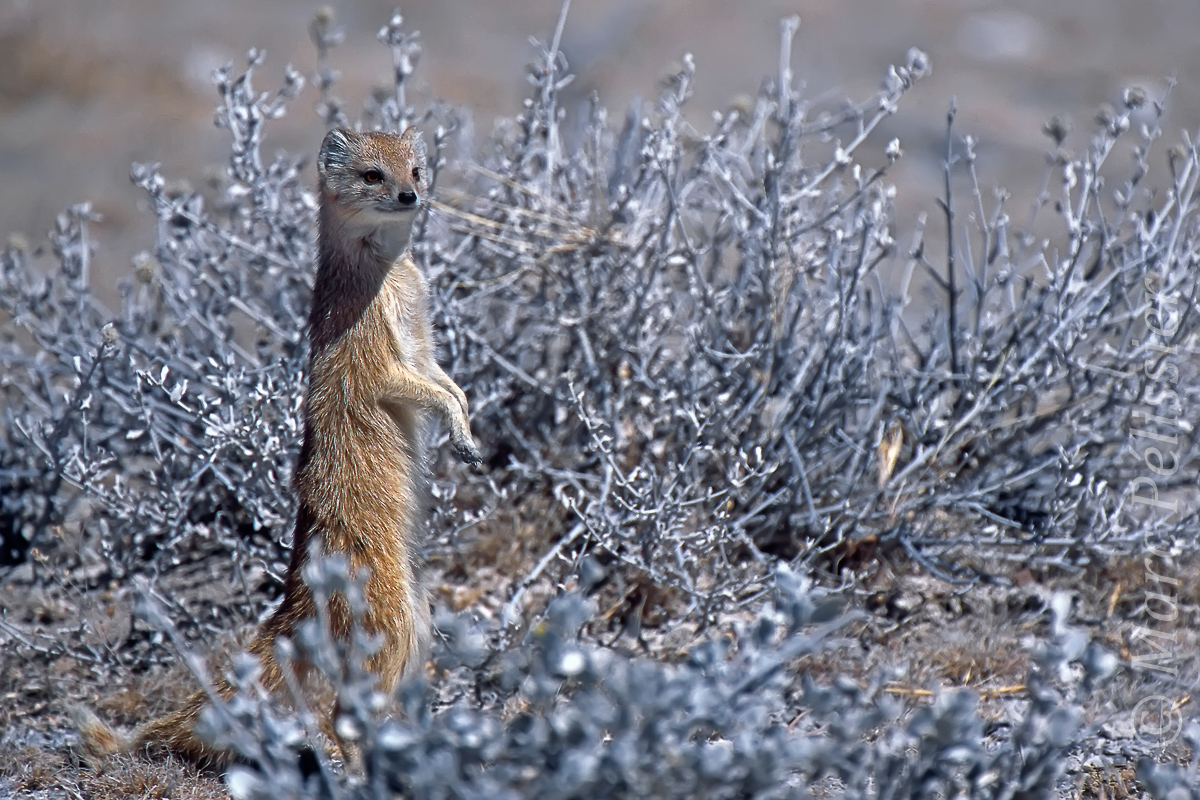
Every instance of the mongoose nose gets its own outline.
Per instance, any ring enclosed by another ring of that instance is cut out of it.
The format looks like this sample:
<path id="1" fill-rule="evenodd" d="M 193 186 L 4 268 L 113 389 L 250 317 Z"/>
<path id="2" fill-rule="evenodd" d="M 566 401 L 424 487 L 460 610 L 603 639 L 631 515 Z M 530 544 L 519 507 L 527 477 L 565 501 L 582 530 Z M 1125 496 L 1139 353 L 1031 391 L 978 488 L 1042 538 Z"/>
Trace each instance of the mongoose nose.
<path id="1" fill-rule="evenodd" d="M 413 191 L 408 190 L 399 192 L 398 197 L 398 202 L 403 205 L 415 205 L 417 202 L 417 194 Z"/>

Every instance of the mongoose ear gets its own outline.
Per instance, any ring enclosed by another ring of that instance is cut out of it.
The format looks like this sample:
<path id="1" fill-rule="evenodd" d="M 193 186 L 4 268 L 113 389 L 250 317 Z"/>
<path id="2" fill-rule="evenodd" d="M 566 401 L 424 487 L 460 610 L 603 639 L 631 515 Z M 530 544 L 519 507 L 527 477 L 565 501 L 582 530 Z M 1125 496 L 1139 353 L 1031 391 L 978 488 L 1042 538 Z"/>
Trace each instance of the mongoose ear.
<path id="1" fill-rule="evenodd" d="M 424 148 L 424 143 L 419 131 L 416 126 L 410 126 L 401 134 L 401 145 L 403 146 Z"/>
<path id="2" fill-rule="evenodd" d="M 343 128 L 333 128 L 326 134 L 319 151 L 317 162 L 318 176 L 323 184 L 329 173 L 344 170 L 351 162 L 353 146 L 358 134 Z"/>

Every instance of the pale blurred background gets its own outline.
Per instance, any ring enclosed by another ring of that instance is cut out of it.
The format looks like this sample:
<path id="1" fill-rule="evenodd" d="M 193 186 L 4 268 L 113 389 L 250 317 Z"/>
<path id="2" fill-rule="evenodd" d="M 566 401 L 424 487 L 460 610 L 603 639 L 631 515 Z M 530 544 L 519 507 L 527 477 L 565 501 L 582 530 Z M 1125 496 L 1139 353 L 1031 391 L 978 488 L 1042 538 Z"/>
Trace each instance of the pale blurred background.
<path id="1" fill-rule="evenodd" d="M 957 96 L 960 132 L 978 137 L 982 180 L 1011 187 L 1022 213 L 1036 190 L 1049 144 L 1041 126 L 1055 114 L 1067 114 L 1076 124 L 1069 146 L 1084 147 L 1098 105 L 1119 102 L 1124 86 L 1139 85 L 1160 97 L 1166 76 L 1178 75 L 1166 127 L 1168 146 L 1200 120 L 1200 2 L 1193 0 L 713 0 L 573 0 L 563 44 L 581 92 L 596 90 L 607 107 L 622 112 L 632 97 L 653 98 L 659 77 L 687 51 L 697 63 L 696 93 L 689 113 L 698 126 L 707 126 L 711 110 L 758 89 L 763 76 L 778 72 L 779 19 L 798 12 L 802 20 L 792 64 L 808 95 L 866 97 L 876 89 L 889 63 L 901 63 L 911 45 L 930 53 L 934 73 L 913 90 L 877 138 L 878 149 L 898 135 L 907 154 L 892 175 L 900 190 L 900 239 L 920 210 L 936 208 L 947 103 Z M 227 135 L 210 124 L 216 96 L 209 79 L 212 69 L 230 61 L 241 68 L 247 48 L 266 48 L 268 61 L 256 84 L 264 90 L 277 88 L 287 62 L 310 76 L 316 64 L 307 25 L 319 4 L 279 0 L 0 0 L 0 236 L 19 231 L 36 246 L 64 205 L 90 199 L 105 219 L 97 228 L 97 273 L 112 279 L 126 273 L 131 254 L 153 242 L 143 194 L 128 183 L 133 161 L 160 161 L 167 176 L 197 181 L 227 157 Z M 487 134 L 496 115 L 515 114 L 529 89 L 523 70 L 534 54 L 528 37 L 550 38 L 559 0 L 413 0 L 401 6 L 406 28 L 420 30 L 424 48 L 415 83 L 440 98 L 472 109 L 477 133 Z M 331 59 L 344 76 L 337 91 L 354 115 L 371 86 L 389 81 L 390 55 L 374 38 L 395 7 L 385 0 L 354 0 L 333 5 L 347 38 Z M 270 147 L 311 153 L 323 134 L 310 85 L 269 137 Z"/>

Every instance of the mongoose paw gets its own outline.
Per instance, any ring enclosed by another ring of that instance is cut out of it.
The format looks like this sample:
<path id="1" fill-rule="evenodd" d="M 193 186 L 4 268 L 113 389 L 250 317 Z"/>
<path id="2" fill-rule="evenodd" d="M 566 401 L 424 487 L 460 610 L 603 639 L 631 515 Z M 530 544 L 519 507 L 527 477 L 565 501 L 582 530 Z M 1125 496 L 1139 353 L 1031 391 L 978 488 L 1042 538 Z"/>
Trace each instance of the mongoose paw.
<path id="1" fill-rule="evenodd" d="M 473 465 L 482 463 L 482 456 L 475 444 L 469 439 L 452 441 L 452 446 L 459 459 L 465 463 Z"/>

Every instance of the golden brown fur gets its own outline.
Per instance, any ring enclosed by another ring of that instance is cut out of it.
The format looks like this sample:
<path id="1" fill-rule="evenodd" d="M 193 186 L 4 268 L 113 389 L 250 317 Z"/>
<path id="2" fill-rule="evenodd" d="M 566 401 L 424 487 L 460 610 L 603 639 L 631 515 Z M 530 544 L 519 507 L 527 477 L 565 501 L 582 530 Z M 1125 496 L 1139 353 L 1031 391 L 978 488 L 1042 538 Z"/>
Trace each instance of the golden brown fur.
<path id="1" fill-rule="evenodd" d="M 383 642 L 368 664 L 385 691 L 391 690 L 407 669 L 418 669 L 429 630 L 428 604 L 415 572 L 414 555 L 425 473 L 422 430 L 427 414 L 437 414 L 450 431 L 451 444 L 462 459 L 475 464 L 481 459 L 470 435 L 466 396 L 434 361 L 427 307 L 427 285 L 408 252 L 412 220 L 428 188 L 423 147 L 414 128 L 401 136 L 333 130 L 326 136 L 317 159 L 320 191 L 319 260 L 309 326 L 311 349 L 303 444 L 295 476 L 299 510 L 283 602 L 263 624 L 248 650 L 262 662 L 261 684 L 274 694 L 284 687 L 284 675 L 272 652 L 277 638 L 292 635 L 301 622 L 315 615 L 314 601 L 301 576 L 313 541 L 322 553 L 345 555 L 352 570 L 368 569 L 366 628 Z M 175 713 L 142 726 L 130 739 L 121 739 L 89 712 L 76 713 L 85 748 L 95 757 L 123 749 L 165 750 L 202 763 L 223 764 L 228 754 L 212 751 L 191 732 L 208 699 L 199 691 Z M 346 638 L 351 624 L 346 604 L 335 596 L 328 605 L 333 635 Z M 325 698 L 308 698 L 322 709 L 328 731 L 334 710 Z M 233 693 L 229 683 L 219 679 L 215 688 L 222 697 Z"/>

